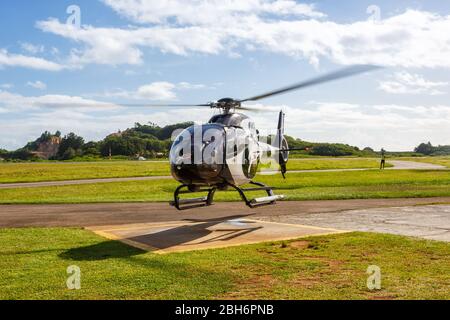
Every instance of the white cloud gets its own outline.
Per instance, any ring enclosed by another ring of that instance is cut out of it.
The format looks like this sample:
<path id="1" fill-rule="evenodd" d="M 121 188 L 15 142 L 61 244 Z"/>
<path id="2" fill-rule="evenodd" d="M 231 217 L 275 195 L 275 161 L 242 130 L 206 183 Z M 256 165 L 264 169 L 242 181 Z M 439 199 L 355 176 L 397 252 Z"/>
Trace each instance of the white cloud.
<path id="1" fill-rule="evenodd" d="M 409 10 L 379 21 L 362 20 L 344 24 L 325 19 L 317 19 L 321 14 L 308 14 L 306 9 L 293 1 L 265 1 L 261 0 L 204 2 L 200 1 L 180 4 L 176 1 L 145 1 L 125 0 L 115 1 L 105 0 L 104 2 L 122 15 L 145 26 L 122 28 L 99 28 L 91 26 L 84 26 L 78 29 L 54 19 L 38 22 L 37 26 L 44 31 L 56 34 L 75 41 L 82 45 L 81 49 L 73 50 L 70 63 L 82 65 L 88 63 L 111 64 L 138 64 L 143 62 L 142 47 L 153 48 L 172 54 L 185 55 L 192 53 L 211 54 L 227 53 L 235 56 L 237 50 L 263 50 L 305 59 L 317 66 L 323 58 L 343 65 L 362 63 L 421 68 L 450 68 L 450 45 L 450 17 L 429 12 L 416 10 Z"/>
<path id="2" fill-rule="evenodd" d="M 33 82 L 29 81 L 28 83 L 27 81 L 27 86 L 33 87 L 33 88 L 41 90 L 45 90 L 47 87 L 47 85 L 41 81 L 35 81 Z"/>
<path id="3" fill-rule="evenodd" d="M 312 102 L 300 108 L 292 106 L 269 106 L 270 113 L 256 113 L 252 115 L 258 128 L 276 130 L 276 112 L 283 108 L 286 114 L 286 126 L 287 134 L 309 141 L 345 143 L 363 148 L 369 146 L 379 150 L 383 147 L 388 150 L 399 151 L 411 150 L 421 142 L 431 141 L 435 144 L 450 145 L 450 106 L 441 105 L 431 106 L 374 105 L 364 105 L 330 102 Z"/>
<path id="4" fill-rule="evenodd" d="M 60 50 L 58 48 L 54 47 L 52 47 L 50 52 L 52 52 L 50 53 L 54 56 L 58 56 L 60 54 Z"/>
<path id="5" fill-rule="evenodd" d="M 172 91 L 176 88 L 172 83 L 166 82 L 154 82 L 154 83 L 147 85 L 142 86 L 138 88 L 137 93 L 139 97 L 143 99 L 156 100 L 162 100 L 160 101 L 168 100 L 172 100 L 176 99 L 176 94 Z"/>
<path id="6" fill-rule="evenodd" d="M 417 74 L 412 74 L 404 71 L 402 72 L 398 72 L 391 76 L 391 80 L 382 81 L 380 82 L 379 89 L 389 93 L 396 94 L 426 94 L 435 95 L 444 94 L 444 92 L 438 89 L 448 86 L 450 84 L 447 82 L 435 82 L 424 79 L 423 77 Z"/>
<path id="7" fill-rule="evenodd" d="M 362 148 L 368 146 L 378 149 L 383 148 L 394 151 L 411 150 L 421 142 L 430 141 L 434 144 L 450 144 L 450 106 L 446 105 L 425 106 L 383 105 L 362 105 L 332 102 L 311 102 L 301 106 L 263 106 L 268 112 L 248 113 L 255 121 L 257 126 L 263 134 L 267 130 L 275 130 L 276 126 L 277 112 L 282 108 L 286 113 L 286 124 L 287 134 L 310 141 L 321 142 L 339 142 L 358 146 Z M 207 122 L 214 111 L 206 108 L 135 109 L 117 107 L 113 105 L 79 97 L 52 95 L 25 97 L 0 90 L 0 112 L 9 116 L 0 118 L 0 147 L 12 149 L 22 146 L 28 141 L 34 139 L 45 130 L 70 132 L 74 131 L 89 139 L 100 139 L 112 132 L 130 127 L 137 121 L 143 123 L 150 121 L 163 125 L 184 121 Z M 10 117 L 19 114 L 12 122 Z M 255 104 L 250 106 L 262 106 Z"/>
<path id="8" fill-rule="evenodd" d="M 287 16 L 295 16 L 321 18 L 327 16 L 323 13 L 315 10 L 314 4 L 301 4 L 291 0 L 220 0 L 200 1 L 170 0 L 165 1 L 155 0 L 140 1 L 138 0 L 103 0 L 103 2 L 125 17 L 142 24 L 150 23 L 160 24 L 169 22 L 173 18 L 178 24 L 205 25 L 232 23 L 238 18 L 243 16 L 269 14 Z"/>
<path id="9" fill-rule="evenodd" d="M 166 101 L 177 100 L 177 91 L 182 90 L 195 90 L 207 88 L 207 86 L 200 84 L 194 84 L 187 82 L 180 82 L 176 84 L 171 83 L 162 81 L 163 82 L 155 82 L 138 87 L 136 90 L 126 91 L 128 90 L 118 89 L 114 90 L 105 92 L 100 94 L 96 94 L 90 95 L 95 97 L 114 98 L 121 98 L 135 100 L 143 100 Z"/>
<path id="10" fill-rule="evenodd" d="M 177 121 L 177 119 L 191 119 L 193 114 L 199 114 L 202 120 L 206 121 L 208 117 L 208 113 L 203 109 L 185 109 L 181 110 L 175 109 L 152 112 L 146 112 L 142 109 L 129 109 L 129 112 L 124 112 L 120 108 L 120 113 L 116 110 L 111 108 L 105 109 L 87 108 L 52 108 L 28 109 L 27 113 L 12 121 L 4 117 L 0 117 L 0 148 L 5 148 L 11 150 L 21 147 L 29 141 L 35 140 L 43 131 L 48 130 L 53 131 L 60 130 L 65 134 L 70 132 L 74 132 L 81 135 L 87 140 L 98 140 L 102 139 L 107 135 L 120 129 L 130 128 L 137 122 L 143 123 L 154 122 L 163 125 L 171 124 Z M 62 99 L 72 101 L 82 99 L 74 97 L 62 97 L 56 101 Z"/>
<path id="11" fill-rule="evenodd" d="M 20 44 L 23 50 L 33 54 L 43 53 L 45 51 L 45 47 L 42 45 L 36 45 L 26 42 L 21 42 Z"/>
<path id="12" fill-rule="evenodd" d="M 177 87 L 181 89 L 191 90 L 202 89 L 206 88 L 206 86 L 202 84 L 193 84 L 186 82 L 181 82 L 179 83 L 178 83 Z"/>
<path id="13" fill-rule="evenodd" d="M 4 49 L 0 49 L 0 67 L 20 67 L 33 69 L 37 70 L 54 71 L 59 71 L 63 69 L 63 66 L 54 62 L 49 61 L 41 58 L 16 54 L 12 54 L 8 52 L 8 51 Z"/>
<path id="14" fill-rule="evenodd" d="M 28 97 L 6 91 L 0 91 L 0 107 L 9 112 L 10 113 L 21 112 L 21 117 L 26 117 L 26 113 L 23 111 L 32 112 L 41 111 L 46 108 L 83 110 L 88 109 L 96 110 L 96 108 L 101 108 L 98 110 L 115 110 L 121 108 L 111 103 L 107 103 L 83 98 L 78 96 L 56 95 L 52 95 L 32 96 Z"/>
<path id="15" fill-rule="evenodd" d="M 9 83 L 3 83 L 5 84 L 0 84 L 0 88 L 3 89 L 10 89 L 14 87 L 14 85 Z"/>

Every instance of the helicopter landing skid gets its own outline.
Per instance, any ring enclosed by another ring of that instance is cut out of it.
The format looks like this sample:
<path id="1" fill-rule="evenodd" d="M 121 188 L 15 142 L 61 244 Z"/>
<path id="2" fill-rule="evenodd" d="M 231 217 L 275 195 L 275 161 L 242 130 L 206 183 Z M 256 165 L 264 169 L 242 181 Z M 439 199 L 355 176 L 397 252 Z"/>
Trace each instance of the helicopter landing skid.
<path id="1" fill-rule="evenodd" d="M 231 184 L 229 185 L 232 187 L 239 193 L 242 199 L 248 207 L 253 208 L 259 207 L 261 206 L 272 205 L 276 203 L 276 201 L 284 199 L 284 195 L 275 195 L 272 187 L 267 186 L 261 183 L 251 181 L 250 184 L 255 185 L 255 188 L 241 188 L 235 185 Z M 267 197 L 256 198 L 249 200 L 245 194 L 245 192 L 250 192 L 253 191 L 267 191 Z"/>
<path id="2" fill-rule="evenodd" d="M 179 186 L 174 193 L 174 201 L 170 202 L 170 205 L 174 206 L 177 210 L 185 210 L 200 207 L 213 205 L 212 204 L 216 188 L 205 189 L 201 189 L 192 191 L 190 190 L 188 185 L 182 184 L 184 185 Z M 197 198 L 185 199 L 180 199 L 180 194 L 194 193 L 195 192 L 208 192 L 207 196 Z M 187 189 L 186 191 L 182 191 L 183 187 Z"/>

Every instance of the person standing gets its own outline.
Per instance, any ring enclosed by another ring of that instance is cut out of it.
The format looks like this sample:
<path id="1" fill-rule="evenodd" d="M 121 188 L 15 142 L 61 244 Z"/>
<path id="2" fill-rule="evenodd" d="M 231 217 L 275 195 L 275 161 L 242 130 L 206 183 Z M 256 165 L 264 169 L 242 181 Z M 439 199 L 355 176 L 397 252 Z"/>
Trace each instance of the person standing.
<path id="1" fill-rule="evenodd" d="M 384 170 L 385 169 L 386 157 L 386 152 L 382 147 L 381 152 L 381 157 L 380 170 Z"/>

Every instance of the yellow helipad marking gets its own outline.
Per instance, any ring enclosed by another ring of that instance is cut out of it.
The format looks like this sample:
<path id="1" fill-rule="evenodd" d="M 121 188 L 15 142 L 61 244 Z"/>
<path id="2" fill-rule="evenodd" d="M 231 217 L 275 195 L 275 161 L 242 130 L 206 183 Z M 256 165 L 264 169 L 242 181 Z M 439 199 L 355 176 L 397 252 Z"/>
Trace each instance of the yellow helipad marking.
<path id="1" fill-rule="evenodd" d="M 310 236 L 318 236 L 349 232 L 335 229 L 259 220 L 247 219 L 243 218 L 221 221 L 177 221 L 164 223 L 144 223 L 119 226 L 92 227 L 87 228 L 99 235 L 111 240 L 117 240 L 137 248 L 159 254 L 218 248 L 274 241 L 284 241 L 302 238 Z"/>
<path id="2" fill-rule="evenodd" d="M 323 227 L 312 226 L 308 225 L 296 224 L 279 222 L 262 220 L 260 220 L 244 219 L 247 221 L 258 222 L 262 222 L 274 224 L 289 226 L 294 226 L 312 229 L 321 230 L 327 230 L 331 232 L 341 233 L 342 232 L 352 232 L 349 230 L 344 230 L 331 228 Z"/>
<path id="3" fill-rule="evenodd" d="M 173 221 L 175 222 L 153 223 L 148 223 L 128 224 L 120 226 L 103 226 L 89 227 L 88 229 L 92 231 L 100 230 L 107 231 L 124 231 L 137 229 L 144 228 L 148 228 L 149 226 L 150 225 L 154 227 L 170 227 L 184 225 L 188 222 L 185 221 Z M 195 222 L 198 223 L 200 222 Z"/>
<path id="4" fill-rule="evenodd" d="M 92 231 L 98 235 L 110 240 L 120 241 L 133 247 L 146 251 L 156 251 L 159 249 L 148 245 L 138 242 L 127 239 L 124 239 L 117 236 L 111 233 L 98 230 L 95 231 L 91 229 L 91 231 Z"/>

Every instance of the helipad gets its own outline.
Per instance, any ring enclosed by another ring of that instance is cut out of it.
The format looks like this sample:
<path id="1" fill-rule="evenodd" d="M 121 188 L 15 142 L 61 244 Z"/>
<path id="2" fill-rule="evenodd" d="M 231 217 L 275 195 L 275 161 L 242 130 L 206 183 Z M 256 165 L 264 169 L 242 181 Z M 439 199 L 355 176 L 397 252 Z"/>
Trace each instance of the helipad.
<path id="1" fill-rule="evenodd" d="M 88 229 L 108 239 L 118 240 L 138 248 L 157 253 L 164 253 L 216 248 L 271 241 L 289 240 L 314 235 L 320 235 L 346 232 L 338 229 L 280 223 L 237 218 L 228 220 L 186 221 L 181 221 L 166 223 L 155 223 L 133 224 L 118 226 L 89 227 Z"/>

